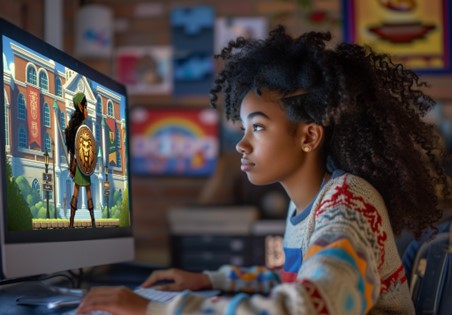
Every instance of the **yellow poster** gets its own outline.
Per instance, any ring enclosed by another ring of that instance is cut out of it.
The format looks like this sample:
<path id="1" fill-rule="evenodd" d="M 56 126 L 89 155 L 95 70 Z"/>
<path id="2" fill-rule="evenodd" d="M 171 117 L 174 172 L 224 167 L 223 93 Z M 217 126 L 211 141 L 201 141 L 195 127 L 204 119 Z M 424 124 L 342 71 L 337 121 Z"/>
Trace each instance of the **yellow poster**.
<path id="1" fill-rule="evenodd" d="M 410 67 L 418 70 L 436 72 L 449 71 L 450 63 L 449 38 L 449 11 L 448 0 L 344 0 L 344 37 L 349 41 L 370 46 L 378 52 L 387 53 L 393 56 L 395 61 L 400 62 Z"/>

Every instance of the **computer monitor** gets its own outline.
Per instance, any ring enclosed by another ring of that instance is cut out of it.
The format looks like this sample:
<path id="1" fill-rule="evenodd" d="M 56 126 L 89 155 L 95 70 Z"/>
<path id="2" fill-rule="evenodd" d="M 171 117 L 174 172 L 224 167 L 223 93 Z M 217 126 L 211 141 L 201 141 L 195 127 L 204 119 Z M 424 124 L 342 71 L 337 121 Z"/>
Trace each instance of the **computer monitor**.
<path id="1" fill-rule="evenodd" d="M 5 118 L 0 120 L 0 250 L 1 261 L 0 281 L 112 263 L 128 261 L 134 259 L 134 245 L 131 220 L 131 206 L 128 137 L 127 94 L 124 86 L 58 49 L 4 20 L 0 20 L 0 48 L 3 62 L 1 63 L 3 92 L 0 99 L 0 114 Z M 75 110 L 84 113 L 84 104 L 88 112 L 83 128 L 71 128 L 75 133 L 73 145 L 77 163 L 74 178 L 70 173 L 66 133 L 66 128 Z M 77 198 L 72 197 L 78 191 Z"/>

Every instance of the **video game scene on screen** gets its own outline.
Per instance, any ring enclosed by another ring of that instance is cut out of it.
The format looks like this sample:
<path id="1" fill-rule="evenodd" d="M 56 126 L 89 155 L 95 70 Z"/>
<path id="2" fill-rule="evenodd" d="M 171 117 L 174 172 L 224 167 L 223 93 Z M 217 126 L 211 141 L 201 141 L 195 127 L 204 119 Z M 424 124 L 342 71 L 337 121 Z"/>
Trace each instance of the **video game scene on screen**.
<path id="1" fill-rule="evenodd" d="M 7 183 L 6 194 L 8 213 L 8 231 L 23 230 L 86 228 L 102 228 L 130 226 L 130 218 L 127 176 L 125 110 L 125 96 L 114 92 L 103 86 L 9 38 L 3 37 L 5 143 Z"/>

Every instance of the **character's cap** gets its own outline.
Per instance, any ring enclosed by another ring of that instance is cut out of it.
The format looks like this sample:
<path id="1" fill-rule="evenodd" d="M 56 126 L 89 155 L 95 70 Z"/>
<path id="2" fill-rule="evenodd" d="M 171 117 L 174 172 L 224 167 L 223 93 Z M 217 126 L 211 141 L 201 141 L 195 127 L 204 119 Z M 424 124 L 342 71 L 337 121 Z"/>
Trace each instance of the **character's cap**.
<path id="1" fill-rule="evenodd" d="M 80 92 L 79 92 L 73 97 L 73 101 L 74 107 L 75 109 L 81 111 L 79 112 L 83 112 L 83 108 L 82 103 L 84 99 L 86 103 L 86 99 L 84 93 Z"/>

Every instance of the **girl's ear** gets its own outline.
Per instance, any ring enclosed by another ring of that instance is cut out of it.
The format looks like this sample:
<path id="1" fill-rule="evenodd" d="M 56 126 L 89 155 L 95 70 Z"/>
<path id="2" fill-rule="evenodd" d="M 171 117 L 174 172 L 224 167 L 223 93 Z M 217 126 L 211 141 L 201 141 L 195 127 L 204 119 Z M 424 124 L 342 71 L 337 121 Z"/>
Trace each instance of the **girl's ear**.
<path id="1" fill-rule="evenodd" d="M 300 128 L 301 133 L 300 142 L 301 148 L 304 152 L 308 152 L 313 151 L 317 149 L 321 146 L 322 141 L 324 137 L 324 129 L 321 125 L 313 123 L 307 124 L 301 124 Z"/>

